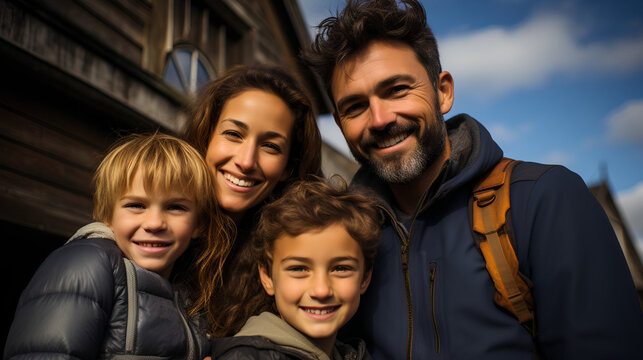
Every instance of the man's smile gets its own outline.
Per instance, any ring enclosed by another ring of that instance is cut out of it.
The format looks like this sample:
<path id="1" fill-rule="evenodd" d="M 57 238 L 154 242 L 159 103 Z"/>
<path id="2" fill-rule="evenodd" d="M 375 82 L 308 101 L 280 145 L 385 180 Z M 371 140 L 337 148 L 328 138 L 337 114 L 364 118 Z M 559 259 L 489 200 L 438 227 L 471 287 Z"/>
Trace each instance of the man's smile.
<path id="1" fill-rule="evenodd" d="M 413 131 L 409 131 L 409 132 L 385 138 L 380 138 L 376 139 L 376 144 L 377 148 L 382 149 L 390 147 L 395 145 L 403 141 L 404 140 L 413 133 Z"/>

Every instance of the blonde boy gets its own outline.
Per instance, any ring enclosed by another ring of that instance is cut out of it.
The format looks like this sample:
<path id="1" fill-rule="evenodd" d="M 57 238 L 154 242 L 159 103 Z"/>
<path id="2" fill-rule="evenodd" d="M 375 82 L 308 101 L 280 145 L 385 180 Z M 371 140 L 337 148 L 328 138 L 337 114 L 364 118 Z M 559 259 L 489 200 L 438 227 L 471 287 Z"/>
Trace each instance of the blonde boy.
<path id="1" fill-rule="evenodd" d="M 190 320 L 186 310 L 195 315 L 205 300 L 198 288 L 198 276 L 206 274 L 215 281 L 221 278 L 220 267 L 230 243 L 229 220 L 218 210 L 211 172 L 196 150 L 183 141 L 167 135 L 156 134 L 148 136 L 131 136 L 116 145 L 102 161 L 95 174 L 94 218 L 109 226 L 102 229 L 103 237 L 86 236 L 69 242 L 52 253 L 42 264 L 21 296 L 5 349 L 4 358 L 42 356 L 69 358 L 132 358 L 136 356 L 201 359 L 209 350 L 206 339 Z M 185 305 L 185 299 L 192 305 L 188 310 Z"/>

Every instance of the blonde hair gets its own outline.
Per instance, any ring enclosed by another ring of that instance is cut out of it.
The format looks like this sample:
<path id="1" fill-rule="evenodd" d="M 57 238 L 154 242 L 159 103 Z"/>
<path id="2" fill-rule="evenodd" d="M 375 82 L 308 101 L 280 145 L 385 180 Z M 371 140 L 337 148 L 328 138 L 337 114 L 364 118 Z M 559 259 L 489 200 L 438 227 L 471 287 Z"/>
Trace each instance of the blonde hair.
<path id="1" fill-rule="evenodd" d="M 179 192 L 193 200 L 197 214 L 198 236 L 190 242 L 190 246 L 177 260 L 172 275 L 173 282 L 182 284 L 191 299 L 190 315 L 204 311 L 209 303 L 212 291 L 201 291 L 205 288 L 213 289 L 222 283 L 222 269 L 236 232 L 232 222 L 219 208 L 216 195 L 213 176 L 210 169 L 200 154 L 186 142 L 175 137 L 159 133 L 148 135 L 131 135 L 119 141 L 103 159 L 95 172 L 94 179 L 95 190 L 93 215 L 95 219 L 110 224 L 117 201 L 130 187 L 135 176 L 139 174 L 146 192 Z"/>
<path id="2" fill-rule="evenodd" d="M 111 222 L 114 207 L 119 198 L 129 189 L 136 174 L 140 173 L 146 192 L 170 192 L 178 190 L 185 195 L 195 199 L 197 210 L 209 206 L 205 203 L 210 199 L 216 199 L 214 192 L 214 185 L 209 169 L 197 151 L 184 141 L 168 135 L 156 133 L 152 135 L 130 135 L 117 143 L 101 162 L 94 175 L 95 192 L 94 197 L 94 219 L 108 223 Z"/>

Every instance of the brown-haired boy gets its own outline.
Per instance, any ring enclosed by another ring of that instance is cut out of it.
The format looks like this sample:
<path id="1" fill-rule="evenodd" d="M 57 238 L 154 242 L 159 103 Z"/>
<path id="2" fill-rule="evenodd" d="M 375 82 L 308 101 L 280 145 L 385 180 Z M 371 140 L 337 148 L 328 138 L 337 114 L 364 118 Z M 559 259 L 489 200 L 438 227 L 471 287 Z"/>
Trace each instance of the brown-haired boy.
<path id="1" fill-rule="evenodd" d="M 215 359 L 227 359 L 242 356 L 258 359 L 300 358 L 305 359 L 343 359 L 350 354 L 352 360 L 369 358 L 361 339 L 353 346 L 336 341 L 337 332 L 354 314 L 359 306 L 360 296 L 367 288 L 370 280 L 379 237 L 380 218 L 375 203 L 363 196 L 348 192 L 346 186 L 336 187 L 318 181 L 296 182 L 287 189 L 283 197 L 263 208 L 254 240 L 254 246 L 261 282 L 276 310 L 251 317 L 235 337 L 215 340 L 213 347 Z"/>

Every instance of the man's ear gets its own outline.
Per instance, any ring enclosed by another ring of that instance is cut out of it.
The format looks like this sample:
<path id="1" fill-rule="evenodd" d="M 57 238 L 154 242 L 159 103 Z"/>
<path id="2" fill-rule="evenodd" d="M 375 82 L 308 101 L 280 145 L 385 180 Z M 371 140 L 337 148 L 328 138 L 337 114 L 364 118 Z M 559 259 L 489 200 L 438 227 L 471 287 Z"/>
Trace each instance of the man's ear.
<path id="1" fill-rule="evenodd" d="M 258 265 L 258 269 L 260 277 L 261 282 L 264 289 L 269 296 L 274 296 L 275 292 L 274 289 L 274 285 L 271 277 L 266 271 L 265 267 L 262 265 Z"/>
<path id="2" fill-rule="evenodd" d="M 360 294 L 363 294 L 367 289 L 370 283 L 372 275 L 372 267 L 371 269 L 365 272 L 361 283 L 360 284 Z"/>
<path id="3" fill-rule="evenodd" d="M 438 84 L 437 86 L 438 98 L 440 105 L 440 111 L 444 114 L 448 113 L 451 109 L 453 104 L 454 98 L 454 81 L 450 73 L 446 71 L 444 71 L 439 74 Z"/>

